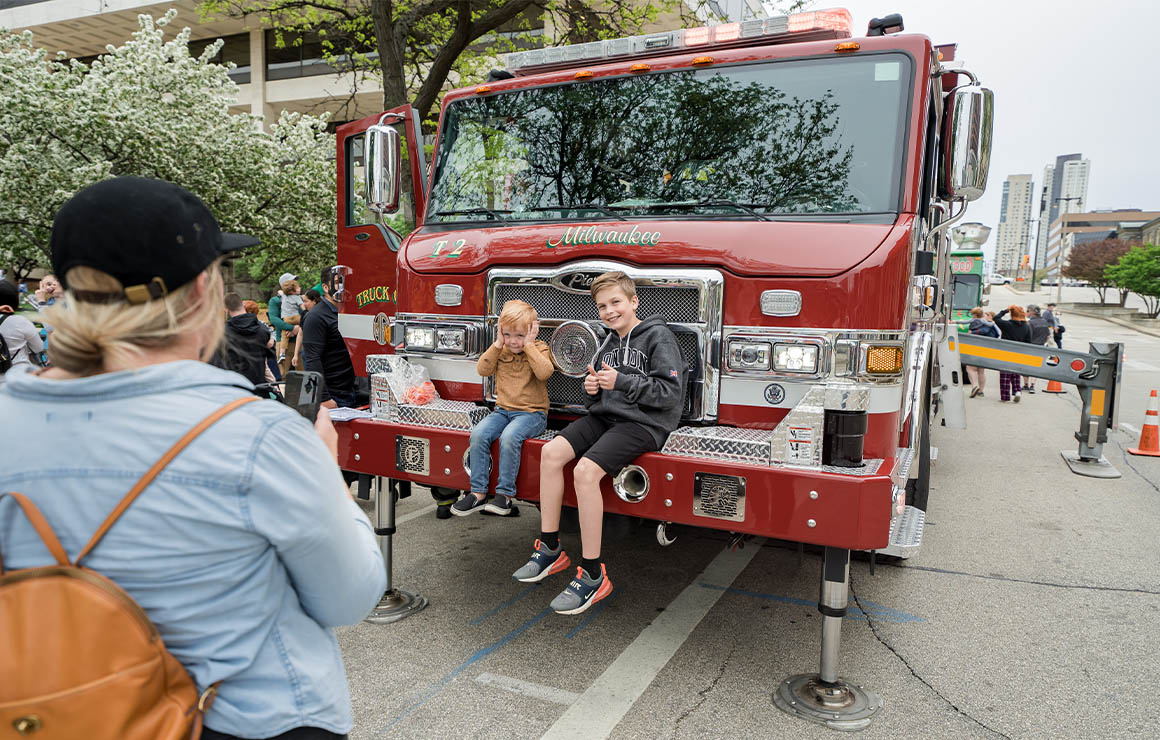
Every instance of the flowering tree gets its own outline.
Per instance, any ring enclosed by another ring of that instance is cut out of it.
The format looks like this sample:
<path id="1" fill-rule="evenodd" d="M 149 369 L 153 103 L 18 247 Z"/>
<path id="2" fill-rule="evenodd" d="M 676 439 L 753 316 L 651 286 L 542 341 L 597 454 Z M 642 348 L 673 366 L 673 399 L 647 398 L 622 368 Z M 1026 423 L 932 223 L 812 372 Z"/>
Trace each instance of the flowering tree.
<path id="1" fill-rule="evenodd" d="M 253 234 L 263 244 L 245 257 L 243 263 L 254 278 L 264 278 L 292 268 L 304 270 L 334 260 L 336 218 L 333 137 L 325 133 L 325 118 L 284 113 L 267 134 L 253 115 L 229 113 L 238 91 L 225 66 L 208 62 L 221 44 L 212 45 L 195 59 L 188 51 L 189 28 L 166 43 L 162 32 L 177 14 L 172 10 L 157 20 L 143 14 L 133 39 L 87 64 L 55 57 L 33 46 L 31 33 L 0 33 L 0 157 L 0 264 L 11 267 L 17 280 L 37 265 L 48 264 L 51 222 L 60 205 L 79 189 L 110 176 L 133 175 L 169 180 L 194 192 L 210 206 L 224 230 Z"/>

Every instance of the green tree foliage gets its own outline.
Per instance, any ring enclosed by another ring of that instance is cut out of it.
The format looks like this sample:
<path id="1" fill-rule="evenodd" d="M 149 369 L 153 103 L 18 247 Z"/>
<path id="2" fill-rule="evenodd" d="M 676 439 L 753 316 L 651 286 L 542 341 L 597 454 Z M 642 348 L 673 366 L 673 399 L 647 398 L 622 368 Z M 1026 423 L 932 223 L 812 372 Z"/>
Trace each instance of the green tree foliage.
<path id="1" fill-rule="evenodd" d="M 1115 239 L 1106 239 L 1077 245 L 1070 250 L 1068 262 L 1063 266 L 1063 276 L 1086 281 L 1099 293 L 1101 304 L 1105 302 L 1106 291 L 1113 286 L 1113 282 L 1106 274 L 1107 268 L 1113 265 L 1125 255 L 1133 245 L 1127 242 Z M 1126 292 L 1121 296 L 1120 305 L 1124 303 L 1126 296 Z"/>
<path id="2" fill-rule="evenodd" d="M 34 266 L 48 264 L 49 236 L 54 212 L 77 190 L 110 176 L 133 175 L 163 179 L 182 185 L 206 201 L 225 230 L 253 234 L 264 242 L 245 257 L 245 266 L 256 279 L 315 266 L 334 260 L 336 217 L 333 137 L 325 133 L 325 119 L 286 113 L 265 133 L 256 117 L 229 113 L 238 91 L 224 66 L 208 62 L 221 44 L 212 45 L 196 58 L 189 55 L 187 28 L 167 42 L 162 34 L 177 12 L 171 11 L 155 21 L 144 14 L 132 39 L 88 64 L 52 57 L 34 45 L 31 33 L 0 33 L 0 166 L 0 264 L 12 265 L 25 274 Z"/>
<path id="3" fill-rule="evenodd" d="M 1160 245 L 1133 246 L 1117 263 L 1106 268 L 1106 278 L 1121 289 L 1137 293 L 1144 300 L 1147 314 L 1155 319 L 1160 313 Z"/>
<path id="4" fill-rule="evenodd" d="M 692 17 L 688 4 L 676 0 L 606 0 L 598 3 L 575 0 L 297 0 L 201 0 L 200 9 L 206 16 L 225 15 L 250 18 L 278 31 L 283 43 L 299 43 L 302 34 L 318 34 L 329 62 L 337 68 L 354 72 L 350 80 L 356 84 L 361 74 L 370 73 L 382 82 L 384 111 L 410 102 L 431 131 L 438 101 L 447 89 L 480 81 L 499 54 L 533 46 L 580 43 L 635 34 L 666 13 Z M 804 5 L 804 0 L 790 0 L 791 11 Z"/>

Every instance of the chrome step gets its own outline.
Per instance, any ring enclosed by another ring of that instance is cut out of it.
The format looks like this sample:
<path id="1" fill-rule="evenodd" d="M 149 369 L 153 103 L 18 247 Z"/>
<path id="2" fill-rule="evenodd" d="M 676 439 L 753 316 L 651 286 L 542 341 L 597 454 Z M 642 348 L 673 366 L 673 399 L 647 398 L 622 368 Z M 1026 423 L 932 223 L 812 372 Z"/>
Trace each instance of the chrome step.
<path id="1" fill-rule="evenodd" d="M 896 454 L 894 466 L 891 476 L 892 481 L 896 487 L 904 488 L 909 477 L 914 458 L 914 451 L 909 448 L 898 448 Z"/>
<path id="2" fill-rule="evenodd" d="M 906 506 L 902 514 L 893 516 L 891 523 L 890 545 L 877 551 L 882 554 L 905 559 L 917 554 L 920 549 L 925 522 L 925 512 L 913 506 Z"/>

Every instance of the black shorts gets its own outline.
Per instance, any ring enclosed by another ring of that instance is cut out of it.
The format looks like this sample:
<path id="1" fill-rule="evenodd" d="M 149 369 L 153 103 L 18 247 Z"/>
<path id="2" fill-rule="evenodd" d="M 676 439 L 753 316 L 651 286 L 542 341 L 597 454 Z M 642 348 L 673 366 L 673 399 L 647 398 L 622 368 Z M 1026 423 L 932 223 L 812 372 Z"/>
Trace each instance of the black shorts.
<path id="1" fill-rule="evenodd" d="M 656 441 L 646 427 L 638 423 L 619 421 L 593 415 L 589 415 L 576 420 L 559 432 L 571 445 L 577 457 L 585 457 L 596 463 L 609 475 L 614 475 L 643 453 L 657 451 Z"/>

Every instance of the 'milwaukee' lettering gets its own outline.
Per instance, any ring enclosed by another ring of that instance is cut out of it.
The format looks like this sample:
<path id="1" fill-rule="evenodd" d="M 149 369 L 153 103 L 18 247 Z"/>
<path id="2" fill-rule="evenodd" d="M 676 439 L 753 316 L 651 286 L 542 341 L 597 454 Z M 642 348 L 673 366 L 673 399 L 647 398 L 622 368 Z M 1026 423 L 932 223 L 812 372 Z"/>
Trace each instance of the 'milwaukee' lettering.
<path id="1" fill-rule="evenodd" d="M 604 244 L 629 246 L 633 245 L 656 246 L 659 242 L 661 236 L 660 232 L 642 232 L 635 226 L 629 231 L 622 231 L 604 230 L 597 226 L 584 227 L 569 227 L 563 236 L 554 241 L 550 238 L 546 240 L 546 248 L 554 248 L 559 246 Z"/>

